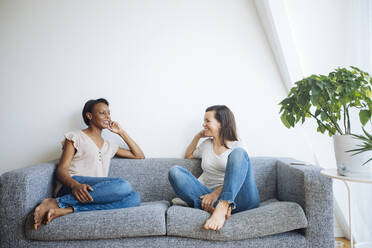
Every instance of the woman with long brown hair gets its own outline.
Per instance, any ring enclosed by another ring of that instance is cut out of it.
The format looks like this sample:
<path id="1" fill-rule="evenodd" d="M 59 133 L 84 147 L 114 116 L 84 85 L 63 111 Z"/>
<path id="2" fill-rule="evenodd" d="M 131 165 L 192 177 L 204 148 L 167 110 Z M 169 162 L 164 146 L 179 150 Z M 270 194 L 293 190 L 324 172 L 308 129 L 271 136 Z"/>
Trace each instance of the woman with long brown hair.
<path id="1" fill-rule="evenodd" d="M 177 196 L 183 200 L 188 206 L 201 209 L 208 211 L 211 215 L 204 225 L 204 229 L 220 230 L 231 214 L 253 208 L 258 207 L 260 200 L 251 164 L 250 159 L 242 142 L 238 140 L 234 115 L 229 108 L 223 105 L 217 105 L 206 108 L 203 126 L 205 128 L 196 135 L 187 149 L 185 158 L 202 158 L 201 165 L 203 172 L 198 179 L 182 166 L 173 166 L 170 170 L 168 176 L 170 182 Z M 201 138 L 209 138 L 205 140 L 197 147 L 198 143 Z"/>

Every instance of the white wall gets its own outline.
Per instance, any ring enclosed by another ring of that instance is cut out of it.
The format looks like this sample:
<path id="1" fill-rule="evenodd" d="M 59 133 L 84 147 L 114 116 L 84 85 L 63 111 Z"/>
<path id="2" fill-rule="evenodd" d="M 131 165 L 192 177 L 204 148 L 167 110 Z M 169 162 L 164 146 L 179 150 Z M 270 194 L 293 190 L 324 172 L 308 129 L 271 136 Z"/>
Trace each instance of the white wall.
<path id="1" fill-rule="evenodd" d="M 225 1 L 208 0 L 108 1 L 52 1 L 0 0 L 0 92 L 3 103 L 0 126 L 2 132 L 0 173 L 60 157 L 60 143 L 66 131 L 83 128 L 80 112 L 85 101 L 92 98 L 105 97 L 110 101 L 112 117 L 121 124 L 143 149 L 147 157 L 182 157 L 187 145 L 200 129 L 205 108 L 214 104 L 227 104 L 236 115 L 241 138 L 246 141 L 252 156 L 288 156 L 310 161 L 312 156 L 296 130 L 288 130 L 280 123 L 278 102 L 286 95 L 271 52 L 252 1 L 243 0 Z"/>

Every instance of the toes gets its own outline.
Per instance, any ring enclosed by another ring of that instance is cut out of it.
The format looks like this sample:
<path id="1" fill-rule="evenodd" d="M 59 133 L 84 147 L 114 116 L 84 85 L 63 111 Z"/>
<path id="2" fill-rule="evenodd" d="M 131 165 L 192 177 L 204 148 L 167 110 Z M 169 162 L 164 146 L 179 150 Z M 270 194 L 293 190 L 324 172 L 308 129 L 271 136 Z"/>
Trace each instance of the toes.
<path id="1" fill-rule="evenodd" d="M 204 227 L 204 229 L 208 230 L 212 230 L 217 231 L 221 229 L 224 225 L 225 221 L 213 219 L 209 219 L 205 222 Z"/>
<path id="2" fill-rule="evenodd" d="M 41 223 L 40 219 L 34 219 L 34 228 L 36 231 L 39 227 Z"/>
<path id="3" fill-rule="evenodd" d="M 217 230 L 217 225 L 210 220 L 207 220 L 207 221 L 204 226 L 204 229 L 209 230 Z"/>
<path id="4" fill-rule="evenodd" d="M 204 229 L 207 230 L 209 229 L 209 221 L 208 219 L 204 225 Z"/>
<path id="5" fill-rule="evenodd" d="M 213 221 L 210 221 L 205 224 L 205 229 L 207 229 L 208 231 L 208 229 L 216 231 L 220 230 L 223 226 L 223 223 L 221 223 Z"/>
<path id="6" fill-rule="evenodd" d="M 213 222 L 209 219 L 205 222 L 204 227 L 204 229 L 209 230 L 214 230 L 213 227 Z"/>
<path id="7" fill-rule="evenodd" d="M 213 229 L 213 221 L 212 223 L 211 219 L 208 219 L 205 224 L 204 227 L 207 231 L 208 230 Z"/>
<path id="8" fill-rule="evenodd" d="M 41 221 L 39 213 L 36 211 L 39 211 L 40 208 L 36 208 L 34 214 L 34 229 L 37 230 L 40 225 Z"/>
<path id="9" fill-rule="evenodd" d="M 45 224 L 49 224 L 51 220 L 52 215 L 52 211 L 48 211 L 45 222 Z"/>
<path id="10" fill-rule="evenodd" d="M 34 212 L 34 220 L 37 220 L 39 216 L 38 211 L 39 213 L 40 209 L 41 208 L 37 207 Z"/>

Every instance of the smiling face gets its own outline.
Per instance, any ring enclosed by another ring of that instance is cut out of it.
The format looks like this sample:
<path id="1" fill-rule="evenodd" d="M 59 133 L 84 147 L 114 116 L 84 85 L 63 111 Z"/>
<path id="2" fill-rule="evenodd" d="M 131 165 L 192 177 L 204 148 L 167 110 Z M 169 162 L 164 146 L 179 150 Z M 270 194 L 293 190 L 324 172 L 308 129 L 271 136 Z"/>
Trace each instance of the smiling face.
<path id="1" fill-rule="evenodd" d="M 86 114 L 89 120 L 89 125 L 93 125 L 101 129 L 108 128 L 111 121 L 109 106 L 107 104 L 103 103 L 98 103 L 96 104 L 95 104 L 92 110 L 92 112 L 87 112 Z"/>
<path id="2" fill-rule="evenodd" d="M 220 136 L 221 124 L 215 118 L 215 111 L 209 111 L 205 113 L 203 126 L 204 128 L 204 135 L 208 137 L 214 137 L 216 138 Z"/>

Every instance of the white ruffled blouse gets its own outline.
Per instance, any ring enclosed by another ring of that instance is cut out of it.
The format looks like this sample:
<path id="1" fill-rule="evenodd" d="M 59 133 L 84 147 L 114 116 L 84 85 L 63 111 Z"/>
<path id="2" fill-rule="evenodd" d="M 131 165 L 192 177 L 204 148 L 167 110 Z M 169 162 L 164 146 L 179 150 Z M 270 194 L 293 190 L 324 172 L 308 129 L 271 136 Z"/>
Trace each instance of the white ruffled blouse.
<path id="1" fill-rule="evenodd" d="M 69 132 L 64 135 L 66 139 L 72 141 L 75 148 L 76 152 L 71 162 L 69 169 L 69 174 L 72 176 L 102 177 L 107 177 L 108 175 L 110 163 L 111 158 L 115 156 L 119 148 L 117 144 L 108 140 L 104 140 L 103 146 L 100 149 L 93 140 L 86 134 L 81 130 Z M 56 193 L 61 188 L 61 184 L 57 183 Z"/>

